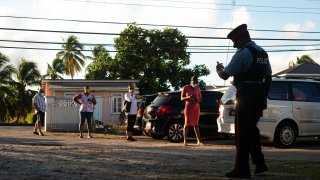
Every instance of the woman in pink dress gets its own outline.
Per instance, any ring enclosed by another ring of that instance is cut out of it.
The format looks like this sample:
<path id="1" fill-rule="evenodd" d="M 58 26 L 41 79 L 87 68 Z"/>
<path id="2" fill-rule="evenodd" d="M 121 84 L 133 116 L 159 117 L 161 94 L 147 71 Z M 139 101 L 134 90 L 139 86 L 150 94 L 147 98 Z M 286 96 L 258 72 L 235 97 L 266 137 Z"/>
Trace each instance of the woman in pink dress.
<path id="1" fill-rule="evenodd" d="M 198 124 L 199 124 L 200 108 L 199 102 L 201 102 L 202 98 L 200 87 L 198 85 L 198 78 L 194 76 L 191 79 L 190 85 L 185 85 L 181 93 L 181 101 L 185 101 L 185 105 L 184 114 L 185 118 L 184 129 L 184 145 L 188 145 L 187 142 L 188 127 L 193 125 L 197 140 L 197 145 L 203 145 L 203 143 L 201 142 Z"/>

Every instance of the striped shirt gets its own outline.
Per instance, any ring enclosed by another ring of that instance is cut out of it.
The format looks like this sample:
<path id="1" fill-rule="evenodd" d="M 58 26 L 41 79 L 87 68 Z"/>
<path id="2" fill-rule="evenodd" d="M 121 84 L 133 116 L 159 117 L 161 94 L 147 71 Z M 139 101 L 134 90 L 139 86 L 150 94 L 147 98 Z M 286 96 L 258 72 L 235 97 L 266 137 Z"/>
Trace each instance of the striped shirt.
<path id="1" fill-rule="evenodd" d="M 32 101 L 34 105 L 35 103 L 39 109 L 39 111 L 44 112 L 46 111 L 46 105 L 45 98 L 42 96 L 38 94 L 37 94 L 33 97 Z M 37 110 L 36 111 L 37 113 Z"/>

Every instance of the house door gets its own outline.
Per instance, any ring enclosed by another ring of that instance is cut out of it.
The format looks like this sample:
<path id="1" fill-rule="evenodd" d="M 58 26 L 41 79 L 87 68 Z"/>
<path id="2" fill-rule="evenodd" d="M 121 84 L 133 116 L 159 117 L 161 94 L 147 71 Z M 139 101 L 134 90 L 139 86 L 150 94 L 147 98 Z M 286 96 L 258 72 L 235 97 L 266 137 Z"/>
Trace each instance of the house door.
<path id="1" fill-rule="evenodd" d="M 101 97 L 95 97 L 97 102 L 97 105 L 96 103 L 95 108 L 93 114 L 93 121 L 96 120 L 103 122 L 102 121 L 102 104 L 103 98 Z"/>

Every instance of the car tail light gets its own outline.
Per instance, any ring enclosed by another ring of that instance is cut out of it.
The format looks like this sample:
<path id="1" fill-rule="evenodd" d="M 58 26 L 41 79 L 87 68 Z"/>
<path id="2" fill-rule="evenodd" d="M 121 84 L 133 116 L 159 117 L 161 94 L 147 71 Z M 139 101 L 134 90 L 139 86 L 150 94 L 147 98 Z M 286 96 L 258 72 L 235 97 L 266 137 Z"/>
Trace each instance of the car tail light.
<path id="1" fill-rule="evenodd" d="M 143 114 L 143 109 L 139 108 L 137 112 L 137 116 L 142 116 Z"/>
<path id="2" fill-rule="evenodd" d="M 157 115 L 155 116 L 162 116 L 166 113 L 170 113 L 171 111 L 171 107 L 169 106 L 162 106 L 158 108 L 155 114 Z"/>

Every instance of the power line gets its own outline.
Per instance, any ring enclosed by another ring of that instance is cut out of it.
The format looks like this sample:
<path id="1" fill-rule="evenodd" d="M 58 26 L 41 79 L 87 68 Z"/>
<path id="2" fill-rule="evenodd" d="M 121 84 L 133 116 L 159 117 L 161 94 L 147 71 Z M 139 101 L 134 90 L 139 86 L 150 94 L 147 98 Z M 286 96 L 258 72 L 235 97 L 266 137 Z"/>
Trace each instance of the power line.
<path id="1" fill-rule="evenodd" d="M 239 4 L 234 6 L 243 7 L 241 6 L 260 8 L 268 8 L 275 9 L 273 8 L 280 9 L 287 9 L 306 10 L 319 10 L 320 8 L 314 7 L 302 7 L 284 6 L 277 6 L 261 5 L 243 4 Z M 192 1 L 174 0 L 152 0 L 150 1 L 159 2 L 164 2 L 190 4 L 210 5 L 227 6 L 233 6 L 233 3 L 214 3 L 210 2 Z M 81 2 L 92 3 L 106 3 L 108 4 L 109 2 L 102 1 L 84 0 L 62 0 L 65 1 Z"/>
<path id="2" fill-rule="evenodd" d="M 130 3 L 112 2 L 99 1 L 87 0 L 62 0 L 65 1 L 71 1 L 80 2 L 91 3 L 108 4 L 119 5 L 138 6 L 154 7 L 169 8 L 174 8 L 189 9 L 193 9 L 219 11 L 230 11 L 231 9 L 216 8 L 200 7 L 181 6 L 163 5 L 142 4 L 136 3 Z M 314 12 L 296 11 L 284 11 L 266 10 L 251 10 L 249 9 L 245 11 L 268 13 L 276 13 L 295 14 L 313 14 L 315 15 L 320 14 L 319 12 Z M 243 6 L 254 7 L 258 7 L 260 6 L 250 5 L 244 5 Z M 244 11 L 241 9 L 237 10 L 235 11 Z M 272 8 L 276 8 L 276 5 L 275 7 L 271 6 L 269 7 Z"/>
<path id="3" fill-rule="evenodd" d="M 19 28 L 0 28 L 0 30 L 4 30 L 23 31 L 39 32 L 54 33 L 58 33 L 77 34 L 81 34 L 100 35 L 107 35 L 116 36 L 121 35 L 128 36 L 132 36 L 131 34 L 115 33 L 111 33 L 93 32 L 75 31 L 70 31 L 46 30 L 33 29 Z M 320 41 L 320 39 L 307 39 L 303 38 L 299 39 L 285 38 L 252 38 L 253 40 L 270 41 L 280 41 L 278 40 L 285 41 Z M 228 39 L 225 37 L 219 37 L 201 36 L 185 36 L 186 38 L 193 39 Z M 147 37 L 151 36 L 149 35 L 139 35 L 142 37 L 146 36 Z"/>
<path id="4" fill-rule="evenodd" d="M 278 6 L 260 5 L 242 4 L 237 4 L 239 5 L 234 5 L 240 7 L 244 6 L 248 7 L 265 8 L 270 8 L 275 9 L 273 8 L 282 9 L 289 9 L 306 10 L 319 10 L 320 8 L 312 7 L 302 7 L 284 6 Z M 195 4 L 212 5 L 230 6 L 233 6 L 233 3 L 218 3 L 202 2 L 196 1 L 198 2 L 193 1 L 189 1 L 175 0 L 153 0 L 151 1 L 168 2 L 174 2 L 191 4 Z M 313 0 L 316 1 L 318 0 Z"/>
<path id="5" fill-rule="evenodd" d="M 37 41 L 19 40 L 12 40 L 0 39 L 0 42 L 19 43 L 39 44 L 61 45 L 65 44 L 64 42 L 60 42 L 42 41 Z M 223 50 L 218 48 L 227 48 L 232 46 L 228 46 L 216 45 L 217 46 L 211 45 L 195 45 L 193 46 L 191 45 L 186 48 L 192 49 L 196 49 L 211 50 Z M 320 44 L 279 44 L 277 45 L 263 45 L 264 48 L 271 47 L 279 47 L 297 47 L 316 46 L 320 46 Z M 82 45 L 89 46 L 95 46 L 99 45 L 106 46 L 114 47 L 116 45 L 113 43 L 81 43 Z M 136 46 L 134 45 L 125 45 L 128 46 Z M 213 48 L 217 48 L 218 49 L 211 49 Z M 164 46 L 167 47 L 169 46 Z"/>
<path id="6" fill-rule="evenodd" d="M 30 47 L 12 46 L 0 46 L 0 48 L 13 49 L 20 49 L 35 50 L 39 50 L 56 51 L 61 51 L 65 49 L 55 48 L 42 48 Z M 234 53 L 237 51 L 230 51 L 232 52 L 224 51 L 187 51 L 187 53 L 196 54 L 223 54 L 230 53 Z M 302 49 L 304 50 L 299 49 L 295 49 L 279 50 L 265 50 L 268 52 L 296 52 L 313 51 L 319 51 L 320 49 L 320 48 L 318 49 Z M 109 51 L 108 49 L 108 52 L 132 52 L 130 51 L 125 51 L 111 50 Z M 87 52 L 93 50 L 83 49 L 85 50 L 80 50 L 83 51 Z"/>
<path id="7" fill-rule="evenodd" d="M 86 20 L 72 19 L 52 18 L 28 17 L 30 16 L 14 16 L 4 15 L 0 15 L 0 18 L 8 18 L 25 19 L 40 20 L 59 21 L 73 22 L 86 23 L 92 23 L 111 24 L 115 24 L 124 25 L 133 24 L 133 22 L 120 22 L 104 21 Z M 232 30 L 232 28 L 221 28 L 217 27 L 199 26 L 177 25 L 164 24 L 160 24 L 140 23 L 134 23 L 134 24 L 142 26 L 146 26 L 165 27 L 186 28 L 194 28 L 203 29 L 222 30 Z M 299 33 L 316 34 L 320 33 L 319 31 L 292 31 L 265 29 L 250 29 L 250 28 L 247 30 L 253 31 L 272 32 L 291 33 Z"/>
<path id="8" fill-rule="evenodd" d="M 63 42 L 59 42 L 45 41 L 37 41 L 19 40 L 14 40 L 0 39 L 0 43 L 1 42 L 18 43 L 41 44 L 58 45 L 62 45 L 66 43 Z M 222 50 L 218 48 L 227 48 L 232 46 L 228 46 L 216 45 L 217 46 L 211 45 L 195 45 L 193 46 L 191 45 L 186 48 L 192 49 L 196 49 L 211 50 Z M 280 47 L 297 47 L 316 46 L 320 46 L 320 44 L 280 44 L 276 45 L 263 45 L 264 48 L 271 47 L 271 48 Z M 114 47 L 116 45 L 113 43 L 81 43 L 82 45 L 89 46 L 95 46 L 99 45 L 106 46 Z M 125 45 L 128 46 L 136 46 L 134 45 Z M 217 48 L 218 49 L 211 49 L 213 48 Z M 168 47 L 170 46 L 166 46 L 164 47 Z"/>
<path id="9" fill-rule="evenodd" d="M 206 2 L 202 2 L 196 1 L 198 2 L 193 1 L 189 1 L 173 0 L 153 0 L 151 1 L 169 2 L 174 2 L 192 4 L 210 5 L 227 6 L 235 6 L 240 7 L 244 6 L 246 7 L 263 8 L 280 9 L 287 9 L 304 10 L 319 10 L 320 8 L 312 7 L 302 7 L 284 6 L 275 6 L 263 5 L 259 5 L 243 4 L 233 5 L 233 3 L 216 3 Z M 313 0 L 316 1 L 318 0 Z"/>

